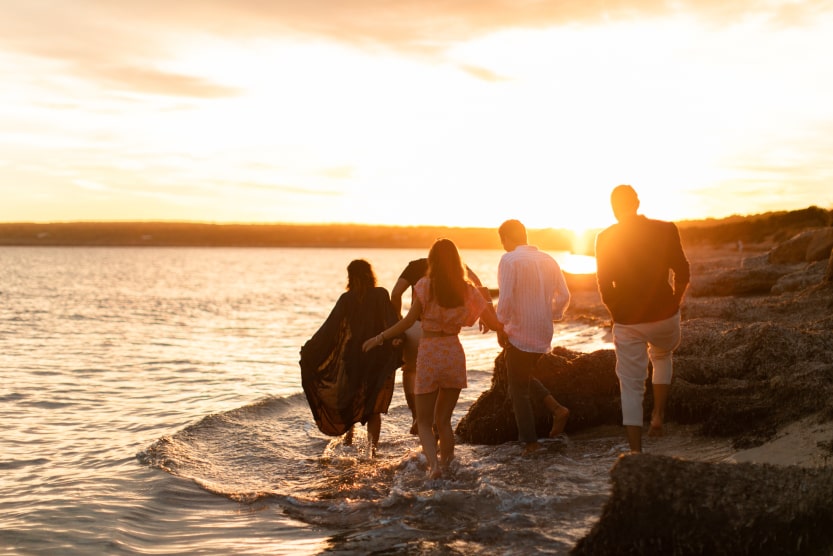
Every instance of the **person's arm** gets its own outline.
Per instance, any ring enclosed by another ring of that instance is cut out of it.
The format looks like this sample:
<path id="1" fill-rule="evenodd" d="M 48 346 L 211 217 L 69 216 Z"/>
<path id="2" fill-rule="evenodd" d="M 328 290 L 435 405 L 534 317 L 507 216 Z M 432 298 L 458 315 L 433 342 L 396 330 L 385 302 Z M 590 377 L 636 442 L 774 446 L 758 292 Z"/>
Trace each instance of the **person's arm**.
<path id="1" fill-rule="evenodd" d="M 600 233 L 596 239 L 595 252 L 597 267 L 596 275 L 597 281 L 597 286 L 603 303 L 612 315 L 612 307 L 614 303 L 615 290 L 611 271 L 610 255 L 607 252 L 607 246 L 605 240 L 605 236 Z"/>
<path id="2" fill-rule="evenodd" d="M 466 275 L 470 282 L 479 288 L 482 287 L 482 283 L 478 276 L 474 272 L 468 265 L 465 265 Z"/>
<path id="3" fill-rule="evenodd" d="M 471 268 L 466 265 L 465 268 L 467 278 L 476 288 L 487 302 L 491 305 L 493 302 L 489 290 L 484 286 L 479 278 Z M 494 329 L 490 327 L 487 323 L 480 319 L 478 324 L 480 331 L 484 334 Z"/>
<path id="4" fill-rule="evenodd" d="M 401 276 L 397 281 L 392 290 L 390 296 L 391 302 L 393 305 L 395 311 L 401 318 L 402 300 L 402 296 L 406 290 L 410 287 L 410 283 Z"/>
<path id="5" fill-rule="evenodd" d="M 556 285 L 552 302 L 552 316 L 554 321 L 562 320 L 565 312 L 571 300 L 571 295 L 566 282 L 565 276 L 556 262 L 555 267 L 555 271 Z"/>
<path id="6" fill-rule="evenodd" d="M 671 224 L 673 231 L 673 247 L 671 256 L 671 260 L 669 265 L 674 274 L 674 298 L 679 306 L 681 304 L 690 282 L 690 265 L 686 257 L 682 247 L 678 229 L 672 222 Z"/>
<path id="7" fill-rule="evenodd" d="M 501 347 L 505 347 L 507 343 L 507 339 L 503 325 L 498 318 L 494 307 L 491 303 L 486 305 L 480 316 L 480 322 L 486 326 L 491 330 L 493 330 L 497 333 L 498 342 Z"/>
<path id="8" fill-rule="evenodd" d="M 494 307 L 490 292 L 485 286 L 478 286 L 477 289 L 483 298 L 487 301 L 488 305 L 494 313 Z M 479 323 L 479 328 L 481 332 L 485 334 L 491 330 L 497 330 L 486 322 L 481 316 Z"/>
<path id="9" fill-rule="evenodd" d="M 505 265 L 502 258 L 498 268 L 498 304 L 496 310 L 496 314 L 499 321 L 505 325 L 511 321 L 512 302 L 511 297 L 513 289 L 514 276 L 513 267 L 510 263 Z"/>
<path id="10" fill-rule="evenodd" d="M 414 324 L 422 313 L 422 308 L 421 303 L 418 297 L 414 296 L 409 312 L 406 316 L 390 327 L 381 332 L 380 334 L 365 341 L 362 346 L 362 350 L 366 352 L 403 333 Z"/>

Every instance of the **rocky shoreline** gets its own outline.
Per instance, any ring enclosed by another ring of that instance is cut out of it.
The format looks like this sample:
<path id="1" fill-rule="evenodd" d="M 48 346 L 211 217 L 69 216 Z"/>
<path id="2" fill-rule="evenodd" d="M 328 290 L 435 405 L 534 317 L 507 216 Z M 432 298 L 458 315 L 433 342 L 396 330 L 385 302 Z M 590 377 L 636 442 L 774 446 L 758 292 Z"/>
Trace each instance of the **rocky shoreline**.
<path id="1" fill-rule="evenodd" d="M 611 472 L 614 491 L 594 529 L 573 549 L 576 554 L 618 553 L 630 554 L 830 554 L 833 549 L 833 330 L 833 228 L 810 229 L 776 245 L 760 244 L 745 248 L 685 246 L 692 268 L 692 283 L 682 309 L 683 340 L 675 356 L 675 371 L 667 413 L 669 434 L 681 433 L 724 442 L 732 454 L 720 461 L 687 457 L 647 445 L 645 454 L 622 455 Z M 583 354 L 556 347 L 541 363 L 536 374 L 572 412 L 567 435 L 595 427 L 619 425 L 621 416 L 613 350 Z M 505 367 L 502 353 L 496 359 L 492 383 L 459 422 L 456 431 L 462 442 L 493 445 L 518 438 L 507 393 Z M 570 276 L 573 299 L 566 318 L 590 326 L 609 326 L 609 317 L 597 293 L 593 276 Z M 543 437 L 550 427 L 547 412 L 538 407 L 538 430 Z M 649 387 L 645 402 L 647 416 L 652 404 Z"/>

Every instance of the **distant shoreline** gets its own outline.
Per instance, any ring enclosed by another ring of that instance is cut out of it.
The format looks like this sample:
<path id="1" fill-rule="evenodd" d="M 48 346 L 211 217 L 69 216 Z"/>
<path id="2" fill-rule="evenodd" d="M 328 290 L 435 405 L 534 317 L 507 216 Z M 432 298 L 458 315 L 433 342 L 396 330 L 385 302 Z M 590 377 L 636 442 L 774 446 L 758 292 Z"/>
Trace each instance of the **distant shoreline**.
<path id="1" fill-rule="evenodd" d="M 71 223 L 0 223 L 0 246 L 114 246 L 147 247 L 173 246 L 180 247 L 283 247 L 428 248 L 439 236 L 451 239 L 462 249 L 502 249 L 495 228 L 461 228 L 428 226 L 406 227 L 334 224 L 330 225 L 278 224 L 218 224 L 171 222 L 75 222 Z M 530 230 L 530 237 L 536 240 L 541 248 L 551 250 L 572 250 L 574 245 L 573 233 L 567 230 L 551 230 Z"/>
<path id="2" fill-rule="evenodd" d="M 333 224 L 226 224 L 179 222 L 65 222 L 61 223 L 0 223 L 0 246 L 52 246 L 189 247 L 283 247 L 428 248 L 439 237 L 452 239 L 460 249 L 501 249 L 496 228 Z M 684 244 L 731 245 L 741 243 L 750 245 L 783 241 L 806 228 L 833 226 L 833 211 L 812 206 L 807 209 L 677 223 Z M 550 228 L 546 229 L 529 229 L 529 242 L 544 250 L 567 251 L 579 254 L 593 254 L 593 240 L 599 229 L 589 230 L 578 238 L 572 230 Z"/>

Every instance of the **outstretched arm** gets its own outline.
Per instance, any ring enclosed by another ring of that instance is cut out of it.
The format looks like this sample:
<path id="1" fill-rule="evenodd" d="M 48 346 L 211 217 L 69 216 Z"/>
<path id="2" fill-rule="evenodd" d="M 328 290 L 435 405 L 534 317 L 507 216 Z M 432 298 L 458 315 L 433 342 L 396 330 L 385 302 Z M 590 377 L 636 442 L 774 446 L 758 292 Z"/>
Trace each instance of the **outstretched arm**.
<path id="1" fill-rule="evenodd" d="M 382 332 L 378 335 L 365 341 L 362 346 L 362 350 L 366 352 L 403 333 L 418 319 L 422 312 L 421 302 L 415 295 L 410 309 L 407 315 L 396 323 Z"/>
<path id="2" fill-rule="evenodd" d="M 499 345 L 505 347 L 507 340 L 503 325 L 498 318 L 494 306 L 490 303 L 485 307 L 480 316 L 481 330 L 484 325 L 489 328 L 483 332 L 487 332 L 490 329 L 496 331 L 498 339 Z"/>

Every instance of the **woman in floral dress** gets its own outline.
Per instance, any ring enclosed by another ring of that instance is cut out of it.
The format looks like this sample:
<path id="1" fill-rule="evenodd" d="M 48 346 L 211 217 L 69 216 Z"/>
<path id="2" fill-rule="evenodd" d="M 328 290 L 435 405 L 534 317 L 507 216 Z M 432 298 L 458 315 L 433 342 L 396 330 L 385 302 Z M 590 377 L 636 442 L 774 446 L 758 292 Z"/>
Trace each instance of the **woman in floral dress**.
<path id="1" fill-rule="evenodd" d="M 447 469 L 454 457 L 454 436 L 451 424 L 451 418 L 461 390 L 467 386 L 465 354 L 458 335 L 463 326 L 472 326 L 479 318 L 500 336 L 503 328 L 497 317 L 491 304 L 466 277 L 464 267 L 455 243 L 448 239 L 439 239 L 432 245 L 428 258 L 429 263 L 427 275 L 415 284 L 413 302 L 407 315 L 398 322 L 364 343 L 363 350 L 368 351 L 403 333 L 417 320 L 421 319 L 423 333 L 420 342 L 416 365 L 415 395 L 419 438 L 429 467 L 429 476 L 433 479 L 442 477 L 443 469 Z M 433 423 L 437 425 L 440 447 L 440 456 L 438 461 L 435 437 L 432 428 Z"/>

